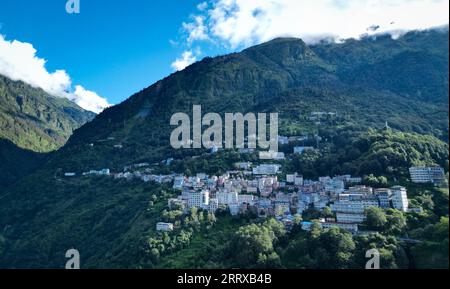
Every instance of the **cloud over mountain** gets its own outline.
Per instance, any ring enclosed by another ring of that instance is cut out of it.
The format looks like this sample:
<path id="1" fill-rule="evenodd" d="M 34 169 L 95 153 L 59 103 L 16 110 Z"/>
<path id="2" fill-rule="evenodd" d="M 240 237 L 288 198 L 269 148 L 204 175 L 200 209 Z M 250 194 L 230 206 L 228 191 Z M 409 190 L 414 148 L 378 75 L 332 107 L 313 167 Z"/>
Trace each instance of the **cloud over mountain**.
<path id="1" fill-rule="evenodd" d="M 0 74 L 8 77 L 14 80 L 20 80 L 33 86 L 41 88 L 48 93 L 55 96 L 69 99 L 85 109 L 93 112 L 98 113 L 110 105 L 106 99 L 101 97 L 94 92 L 87 90 L 80 85 L 76 85 L 73 91 L 71 77 L 63 70 L 57 70 L 51 73 L 45 68 L 46 60 L 38 57 L 37 52 L 32 44 L 16 40 L 10 41 L 5 39 L 4 36 L 0 35 Z"/>
<path id="2" fill-rule="evenodd" d="M 172 63 L 172 67 L 175 71 L 179 71 L 182 70 L 188 66 L 193 63 L 197 60 L 196 57 L 193 52 L 189 50 L 189 51 L 182 52 L 184 53 Z"/>
<path id="3" fill-rule="evenodd" d="M 449 20 L 448 10 L 449 2 L 445 0 L 304 0 L 210 0 L 199 5 L 197 14 L 191 16 L 192 22 L 182 24 L 187 33 L 186 40 L 190 44 L 195 41 L 203 41 L 208 40 L 222 44 L 230 49 L 234 49 L 264 42 L 277 37 L 284 36 L 300 37 L 308 43 L 315 42 L 326 37 L 336 39 L 358 38 L 364 34 L 369 34 L 391 32 L 395 36 L 406 31 L 423 29 L 448 24 Z"/>

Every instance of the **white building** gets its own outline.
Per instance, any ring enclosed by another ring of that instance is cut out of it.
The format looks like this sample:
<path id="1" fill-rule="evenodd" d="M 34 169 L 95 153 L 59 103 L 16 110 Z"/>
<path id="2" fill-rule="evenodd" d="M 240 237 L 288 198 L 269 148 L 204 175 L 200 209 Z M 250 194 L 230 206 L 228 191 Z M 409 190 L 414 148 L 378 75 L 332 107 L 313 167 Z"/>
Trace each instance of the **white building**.
<path id="1" fill-rule="evenodd" d="M 214 213 L 216 212 L 219 206 L 218 199 L 216 198 L 211 198 L 209 201 L 209 203 L 208 208 L 207 208 L 209 212 Z"/>
<path id="2" fill-rule="evenodd" d="M 358 194 L 360 194 L 369 195 L 373 193 L 373 189 L 370 187 L 369 187 L 362 185 L 363 186 L 358 186 L 350 187 L 349 189 L 349 193 Z"/>
<path id="3" fill-rule="evenodd" d="M 353 213 L 364 213 L 365 210 L 370 207 L 378 207 L 379 205 L 378 200 L 376 199 L 362 199 L 360 200 L 351 200 L 337 201 L 333 204 L 330 206 L 332 211 L 334 212 Z"/>
<path id="4" fill-rule="evenodd" d="M 262 164 L 254 168 L 253 169 L 253 174 L 256 175 L 273 175 L 277 174 L 280 168 L 280 165 L 276 164 Z"/>
<path id="5" fill-rule="evenodd" d="M 294 183 L 294 180 L 297 174 L 287 174 L 286 177 L 286 182 L 289 183 Z"/>
<path id="6" fill-rule="evenodd" d="M 345 186 L 344 181 L 338 178 L 334 178 L 326 181 L 322 181 L 320 182 L 324 183 L 325 190 L 336 194 L 340 194 L 344 192 L 345 190 Z"/>
<path id="7" fill-rule="evenodd" d="M 210 195 L 209 191 L 205 190 L 198 192 L 189 192 L 187 200 L 189 208 L 190 207 L 194 207 L 207 209 L 207 208 L 209 204 L 209 199 Z"/>
<path id="8" fill-rule="evenodd" d="M 408 203 L 407 192 L 406 188 L 400 186 L 396 186 L 391 188 L 392 192 L 392 203 L 394 208 L 400 210 L 404 212 L 408 212 Z"/>
<path id="9" fill-rule="evenodd" d="M 253 195 L 249 195 L 239 194 L 238 197 L 238 203 L 241 205 L 245 203 L 250 205 L 254 205 L 254 203 L 255 197 Z"/>
<path id="10" fill-rule="evenodd" d="M 336 218 L 337 222 L 342 223 L 360 223 L 364 222 L 365 218 L 366 218 L 365 214 L 361 213 L 349 213 L 337 212 L 336 214 Z"/>
<path id="11" fill-rule="evenodd" d="M 224 205 L 237 204 L 238 202 L 238 193 L 235 191 L 220 191 L 216 193 L 216 197 L 219 205 Z"/>
<path id="12" fill-rule="evenodd" d="M 158 222 L 156 225 L 156 230 L 159 231 L 165 232 L 172 231 L 173 231 L 174 227 L 172 223 L 170 223 Z"/>
<path id="13" fill-rule="evenodd" d="M 252 163 L 250 162 L 238 162 L 240 163 L 236 163 L 235 166 L 238 169 L 242 169 L 247 170 L 251 169 Z"/>
<path id="14" fill-rule="evenodd" d="M 260 159 L 271 160 L 283 160 L 285 159 L 285 155 L 283 152 L 279 152 L 269 151 L 267 152 L 260 152 L 259 157 L 260 155 Z"/>
<path id="15" fill-rule="evenodd" d="M 182 176 L 177 176 L 176 178 L 175 176 L 174 182 L 173 189 L 181 190 L 183 188 L 184 182 L 184 177 Z"/>
<path id="16" fill-rule="evenodd" d="M 386 209 L 390 207 L 390 203 L 389 201 L 391 197 L 392 194 L 390 189 L 382 188 L 378 189 L 375 189 L 375 194 L 378 198 L 379 202 L 379 206 L 384 209 Z"/>
<path id="17" fill-rule="evenodd" d="M 299 175 L 295 177 L 294 180 L 294 185 L 298 186 L 302 186 L 303 184 L 303 180 L 304 182 L 303 176 Z"/>
<path id="18" fill-rule="evenodd" d="M 437 185 L 441 185 L 446 182 L 445 181 L 445 173 L 443 168 L 439 167 L 412 167 L 409 169 L 411 180 L 414 183 L 431 183 Z"/>

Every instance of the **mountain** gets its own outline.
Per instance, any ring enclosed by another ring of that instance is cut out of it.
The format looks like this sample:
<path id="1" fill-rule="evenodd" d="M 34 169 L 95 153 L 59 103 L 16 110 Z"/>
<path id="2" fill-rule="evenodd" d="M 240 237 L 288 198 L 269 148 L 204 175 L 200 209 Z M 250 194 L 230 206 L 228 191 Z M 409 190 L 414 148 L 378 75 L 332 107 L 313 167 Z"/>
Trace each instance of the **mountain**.
<path id="1" fill-rule="evenodd" d="M 94 118 L 95 114 L 84 110 L 69 100 L 52 96 L 40 89 L 32 87 L 20 81 L 14 81 L 4 76 L 0 75 L 0 139 L 5 139 L 10 141 L 20 148 L 37 152 L 48 152 L 59 148 L 63 146 L 73 131 Z"/>
<path id="2" fill-rule="evenodd" d="M 305 44 L 301 39 L 281 38 L 228 55 L 205 59 L 169 76 L 132 96 L 120 104 L 107 109 L 73 133 L 66 145 L 52 155 L 44 166 L 0 195 L 0 267 L 59 268 L 65 265 L 64 252 L 73 247 L 80 251 L 83 268 L 135 268 L 148 267 L 205 268 L 236 267 L 233 257 L 242 242 L 246 242 L 245 235 L 258 229 L 248 225 L 250 217 L 237 220 L 229 217 L 218 217 L 217 224 L 210 228 L 213 218 L 200 212 L 193 212 L 182 221 L 164 211 L 169 198 L 178 196 L 169 186 L 107 177 L 63 178 L 62 172 L 80 173 L 94 169 L 109 168 L 115 172 L 123 171 L 124 166 L 139 162 L 158 163 L 152 167 L 154 174 L 176 172 L 198 172 L 217 173 L 231 168 L 235 161 L 258 161 L 254 155 L 247 156 L 231 151 L 191 158 L 200 153 L 189 150 L 174 151 L 169 145 L 171 115 L 177 112 L 192 113 L 192 105 L 202 105 L 203 112 L 278 112 L 280 116 L 280 133 L 286 135 L 319 134 L 323 141 L 310 143 L 319 149 L 282 164 L 291 172 L 296 171 L 309 177 L 347 173 L 364 175 L 375 174 L 389 177 L 389 181 L 406 181 L 408 166 L 440 164 L 448 171 L 448 30 L 411 32 L 397 39 L 385 35 L 336 43 Z M 448 193 L 431 187 L 407 188 L 416 203 L 431 203 L 427 212 L 411 222 L 417 236 L 425 236 L 422 226 L 431 231 L 436 227 L 445 227 L 445 220 L 439 225 L 439 218 L 447 216 L 448 229 Z M 156 240 L 155 224 L 163 218 L 179 220 L 186 228 L 179 236 L 165 237 L 162 244 Z M 317 250 L 317 255 L 324 256 L 317 237 L 312 243 L 299 232 L 289 246 L 279 248 L 278 252 L 303 252 L 311 243 Z M 393 259 L 405 259 L 403 252 L 390 252 L 400 246 L 395 238 L 376 237 Z M 422 245 L 440 250 L 441 233 Z M 313 112 L 333 112 L 335 117 L 312 120 Z M 328 246 L 342 234 L 332 231 L 333 236 L 321 236 Z M 270 235 L 273 225 L 269 222 L 257 225 Z M 421 254 L 417 268 L 430 261 L 425 254 Z M 160 165 L 161 161 L 171 157 L 175 159 L 170 166 Z M 449 257 L 445 255 L 438 258 L 441 267 Z M 305 264 L 321 265 L 310 258 Z M 157 244 L 157 250 L 149 250 L 150 244 Z M 270 240 L 271 236 L 261 235 L 261 240 Z M 291 152 L 291 147 L 280 147 Z"/>
<path id="3" fill-rule="evenodd" d="M 387 120 L 389 127 L 400 130 L 434 135 L 444 141 L 448 140 L 448 31 L 431 30 L 420 32 L 411 32 L 395 40 L 388 36 L 371 37 L 360 40 L 349 40 L 343 43 L 325 43 L 309 46 L 299 39 L 291 38 L 281 38 L 247 49 L 242 52 L 213 58 L 206 58 L 162 80 L 134 95 L 122 103 L 106 110 L 91 122 L 75 132 L 64 149 L 62 156 L 75 156 L 63 161 L 68 170 L 83 169 L 94 166 L 120 167 L 126 163 L 141 160 L 161 160 L 165 155 L 177 153 L 168 149 L 170 132 L 174 128 L 169 125 L 171 115 L 177 112 L 192 114 L 192 105 L 200 103 L 204 112 L 279 112 L 282 123 L 289 123 L 289 130 L 299 133 L 318 129 L 307 120 L 312 111 L 336 112 L 344 124 L 367 128 L 384 126 Z M 113 144 L 123 144 L 123 150 L 113 150 Z M 85 149 L 88 143 L 99 143 L 94 148 Z M 101 141 L 114 137 L 113 143 Z M 282 133 L 286 133 L 285 126 L 281 126 Z"/>
<path id="4" fill-rule="evenodd" d="M 25 176 L 30 174 L 43 165 L 50 155 L 36 152 L 19 148 L 14 144 L 8 140 L 0 139 L 0 171 L 2 172 L 0 175 L 0 192 L 6 187 L 15 183 Z"/>

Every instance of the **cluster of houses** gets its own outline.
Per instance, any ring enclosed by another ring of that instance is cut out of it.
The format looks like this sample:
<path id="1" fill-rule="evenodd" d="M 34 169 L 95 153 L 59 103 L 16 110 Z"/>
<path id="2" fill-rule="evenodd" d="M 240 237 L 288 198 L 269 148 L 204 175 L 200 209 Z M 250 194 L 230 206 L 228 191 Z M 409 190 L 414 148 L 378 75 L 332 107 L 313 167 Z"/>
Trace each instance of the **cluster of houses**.
<path id="1" fill-rule="evenodd" d="M 172 185 L 174 190 L 180 191 L 179 197 L 168 199 L 168 208 L 173 209 L 180 209 L 186 212 L 194 207 L 206 210 L 214 213 L 220 209 L 229 211 L 232 216 L 252 212 L 261 218 L 274 217 L 283 222 L 287 229 L 292 228 L 296 216 L 300 216 L 307 210 L 311 208 L 321 211 L 328 207 L 332 210 L 333 217 L 319 219 L 319 225 L 324 228 L 337 227 L 356 233 L 366 217 L 365 212 L 368 207 L 378 207 L 383 209 L 394 208 L 404 212 L 413 211 L 420 211 L 420 207 L 409 209 L 407 191 L 404 187 L 396 186 L 389 188 L 375 188 L 361 185 L 362 178 L 349 175 L 331 177 L 327 176 L 321 177 L 317 180 L 309 180 L 297 173 L 286 174 L 281 177 L 281 165 L 274 163 L 269 163 L 254 165 L 249 162 L 235 163 L 235 169 L 219 176 L 210 176 L 201 172 L 193 176 L 186 176 L 177 174 L 163 175 L 153 175 L 149 163 L 141 163 L 124 167 L 123 172 L 117 173 L 111 173 L 109 169 L 93 170 L 83 173 L 82 176 L 99 175 L 112 176 L 117 179 L 139 179 L 145 182 L 154 182 Z M 438 167 L 411 167 L 410 171 L 411 181 L 415 183 L 429 183 L 439 186 L 447 182 L 443 168 Z M 157 223 L 157 231 L 171 231 L 175 228 L 172 223 Z M 304 220 L 301 225 L 303 230 L 309 230 L 312 223 Z M 76 173 L 66 173 L 66 177 L 73 177 Z"/>
<path id="2" fill-rule="evenodd" d="M 320 220 L 320 225 L 325 228 L 335 226 L 356 233 L 360 224 L 364 222 L 366 209 L 370 207 L 393 208 L 406 212 L 409 210 L 408 205 L 407 190 L 403 187 L 397 186 L 389 188 L 377 189 L 361 185 L 361 178 L 347 175 L 332 177 L 321 177 L 317 180 L 307 180 L 297 173 L 287 174 L 283 180 L 279 180 L 280 166 L 276 164 L 264 164 L 253 166 L 249 162 L 235 164 L 236 169 L 220 176 L 209 176 L 202 173 L 189 177 L 181 175 L 174 177 L 173 189 L 180 191 L 180 196 L 168 200 L 168 208 L 186 210 L 193 207 L 215 212 L 219 209 L 229 210 L 231 215 L 243 214 L 250 211 L 263 218 L 268 217 L 274 217 L 283 222 L 288 230 L 292 227 L 296 216 L 311 208 L 319 210 L 329 207 L 335 217 Z M 172 230 L 174 226 L 169 226 L 170 223 L 159 223 L 157 230 Z M 302 222 L 302 229 L 309 230 L 311 222 Z"/>

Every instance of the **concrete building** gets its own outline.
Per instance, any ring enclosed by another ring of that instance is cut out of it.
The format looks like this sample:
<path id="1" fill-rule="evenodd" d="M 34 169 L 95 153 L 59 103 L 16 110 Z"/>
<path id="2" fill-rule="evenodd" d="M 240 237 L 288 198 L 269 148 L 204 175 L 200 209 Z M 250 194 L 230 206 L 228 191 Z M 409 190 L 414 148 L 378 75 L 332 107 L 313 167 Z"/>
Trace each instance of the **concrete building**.
<path id="1" fill-rule="evenodd" d="M 445 173 L 443 168 L 439 167 L 412 167 L 409 169 L 411 180 L 414 183 L 431 183 L 435 185 L 442 186 L 445 182 Z"/>
<path id="2" fill-rule="evenodd" d="M 253 195 L 249 195 L 239 194 L 238 197 L 238 204 L 242 205 L 243 204 L 245 203 L 250 205 L 254 205 L 254 203 L 255 197 Z"/>
<path id="3" fill-rule="evenodd" d="M 194 207 L 207 209 L 209 202 L 210 192 L 206 190 L 202 190 L 204 191 L 196 192 L 189 192 L 187 200 L 189 208 L 190 207 Z"/>
<path id="4" fill-rule="evenodd" d="M 210 198 L 208 208 L 207 208 L 209 212 L 214 213 L 218 210 L 219 206 L 218 199 L 216 198 Z"/>
<path id="5" fill-rule="evenodd" d="M 263 164 L 253 168 L 253 174 L 256 175 L 276 175 L 278 172 L 280 168 L 280 165 L 276 164 Z"/>
<path id="6" fill-rule="evenodd" d="M 224 205 L 237 204 L 238 202 L 238 193 L 235 191 L 220 191 L 216 193 L 216 197 L 219 205 Z"/>
<path id="7" fill-rule="evenodd" d="M 396 186 L 391 188 L 392 192 L 392 203 L 394 208 L 400 210 L 404 212 L 408 212 L 408 203 L 407 192 L 406 188 L 400 186 Z"/>
<path id="8" fill-rule="evenodd" d="M 365 214 L 361 213 L 349 213 L 337 212 L 336 215 L 337 222 L 344 223 L 363 223 L 366 217 Z"/>
<path id="9" fill-rule="evenodd" d="M 294 178 L 294 185 L 298 186 L 302 186 L 303 184 L 303 176 L 299 175 L 298 175 Z"/>
<path id="10" fill-rule="evenodd" d="M 382 189 L 376 189 L 374 192 L 374 194 L 378 197 L 379 205 L 381 208 L 386 209 L 390 207 L 390 203 L 389 201 L 391 197 L 392 193 L 390 189 L 380 188 Z"/>
<path id="11" fill-rule="evenodd" d="M 174 227 L 172 223 L 170 223 L 158 222 L 156 225 L 156 230 L 159 231 L 166 232 L 173 231 Z"/>

